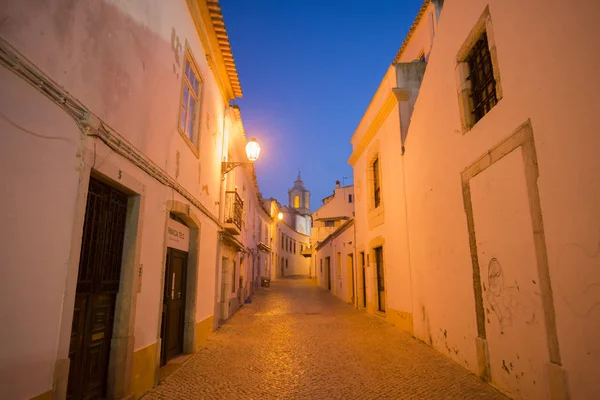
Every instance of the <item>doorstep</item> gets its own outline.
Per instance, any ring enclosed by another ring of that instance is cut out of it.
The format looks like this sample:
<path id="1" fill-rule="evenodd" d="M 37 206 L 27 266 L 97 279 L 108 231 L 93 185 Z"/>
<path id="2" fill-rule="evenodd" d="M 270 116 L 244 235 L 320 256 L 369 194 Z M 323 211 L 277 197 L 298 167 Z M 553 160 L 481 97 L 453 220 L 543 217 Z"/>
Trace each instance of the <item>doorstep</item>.
<path id="1" fill-rule="evenodd" d="M 159 378 L 159 382 L 163 380 L 179 369 L 191 356 L 193 354 L 183 354 L 168 361 L 167 364 L 160 368 L 158 372 Z"/>

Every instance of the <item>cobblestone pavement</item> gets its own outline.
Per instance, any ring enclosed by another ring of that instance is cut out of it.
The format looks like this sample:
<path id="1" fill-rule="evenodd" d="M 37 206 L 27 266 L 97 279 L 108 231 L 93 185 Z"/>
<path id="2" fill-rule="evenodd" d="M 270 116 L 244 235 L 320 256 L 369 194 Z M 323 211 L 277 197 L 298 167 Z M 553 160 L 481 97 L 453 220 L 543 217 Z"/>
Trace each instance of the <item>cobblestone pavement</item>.
<path id="1" fill-rule="evenodd" d="M 261 290 L 253 296 L 253 304 L 246 304 L 232 318 L 210 337 L 198 353 L 194 354 L 181 368 L 144 396 L 142 400 L 163 399 L 507 399 L 478 378 L 436 351 L 380 319 L 355 309 L 305 279 L 299 280 L 285 279 L 270 283 L 272 288 Z"/>

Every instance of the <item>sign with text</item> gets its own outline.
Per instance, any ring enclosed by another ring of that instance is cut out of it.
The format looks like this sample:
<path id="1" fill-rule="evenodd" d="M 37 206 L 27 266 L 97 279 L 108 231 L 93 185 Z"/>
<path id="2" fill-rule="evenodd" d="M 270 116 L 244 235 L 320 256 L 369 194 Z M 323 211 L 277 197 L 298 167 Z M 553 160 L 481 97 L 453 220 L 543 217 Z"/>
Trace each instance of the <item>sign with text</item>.
<path id="1" fill-rule="evenodd" d="M 167 247 L 169 247 L 186 252 L 188 252 L 189 246 L 189 228 L 186 226 L 170 218 L 169 217 L 167 227 Z"/>

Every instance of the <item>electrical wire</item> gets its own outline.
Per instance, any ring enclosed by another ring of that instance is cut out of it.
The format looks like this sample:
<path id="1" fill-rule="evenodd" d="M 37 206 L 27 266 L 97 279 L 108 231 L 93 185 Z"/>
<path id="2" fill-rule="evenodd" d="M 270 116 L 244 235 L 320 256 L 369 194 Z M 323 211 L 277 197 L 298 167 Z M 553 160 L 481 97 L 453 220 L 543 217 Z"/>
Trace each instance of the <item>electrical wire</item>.
<path id="1" fill-rule="evenodd" d="M 62 141 L 78 147 L 77 143 L 70 139 L 60 137 L 50 136 L 39 134 L 25 128 L 21 126 L 13 121 L 3 113 L 0 110 L 0 117 L 14 127 L 21 131 L 31 135 L 38 138 L 49 140 L 53 140 Z"/>

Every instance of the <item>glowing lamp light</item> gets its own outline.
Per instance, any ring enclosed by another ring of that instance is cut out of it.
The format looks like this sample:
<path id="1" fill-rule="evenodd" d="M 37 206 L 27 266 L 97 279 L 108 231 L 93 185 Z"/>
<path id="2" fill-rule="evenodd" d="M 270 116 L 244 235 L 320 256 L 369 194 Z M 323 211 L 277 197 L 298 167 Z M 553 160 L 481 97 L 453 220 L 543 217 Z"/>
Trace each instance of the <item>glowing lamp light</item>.
<path id="1" fill-rule="evenodd" d="M 241 166 L 250 165 L 258 159 L 260 151 L 260 147 L 258 143 L 254 137 L 246 144 L 245 148 L 247 157 L 250 162 L 236 162 L 222 161 L 221 166 L 221 171 L 224 176 L 226 174 L 235 168 Z"/>
<path id="2" fill-rule="evenodd" d="M 278 220 L 282 220 L 283 218 L 283 213 L 281 212 L 279 212 L 277 216 Z"/>
<path id="3" fill-rule="evenodd" d="M 258 143 L 255 138 L 251 138 L 250 140 L 245 147 L 247 156 L 249 161 L 252 162 L 256 161 L 258 159 L 260 152 L 260 147 Z"/>

